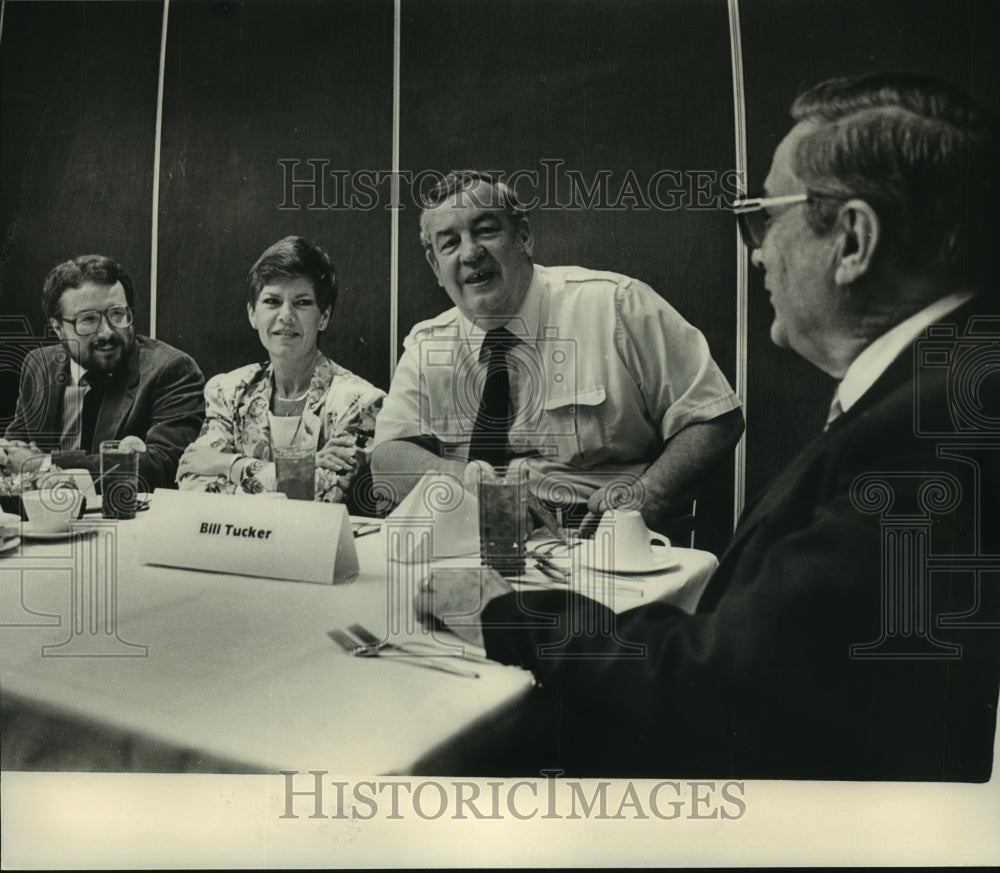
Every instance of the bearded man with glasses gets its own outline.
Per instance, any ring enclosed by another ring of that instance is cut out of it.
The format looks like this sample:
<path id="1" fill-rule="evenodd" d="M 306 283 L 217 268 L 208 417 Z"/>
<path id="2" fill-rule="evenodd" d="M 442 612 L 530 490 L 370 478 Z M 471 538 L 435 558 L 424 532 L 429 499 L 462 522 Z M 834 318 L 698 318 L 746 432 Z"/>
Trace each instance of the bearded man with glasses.
<path id="1" fill-rule="evenodd" d="M 124 439 L 140 454 L 139 470 L 140 488 L 173 487 L 178 460 L 186 446 L 198 436 L 204 416 L 203 376 L 194 359 L 169 345 L 134 333 L 135 293 L 131 279 L 119 264 L 102 255 L 86 255 L 61 263 L 50 271 L 43 286 L 43 309 L 61 343 L 33 350 L 24 360 L 15 415 L 6 432 L 7 465 L 14 473 L 40 464 L 49 451 L 78 451 L 95 454 L 103 440 Z"/>

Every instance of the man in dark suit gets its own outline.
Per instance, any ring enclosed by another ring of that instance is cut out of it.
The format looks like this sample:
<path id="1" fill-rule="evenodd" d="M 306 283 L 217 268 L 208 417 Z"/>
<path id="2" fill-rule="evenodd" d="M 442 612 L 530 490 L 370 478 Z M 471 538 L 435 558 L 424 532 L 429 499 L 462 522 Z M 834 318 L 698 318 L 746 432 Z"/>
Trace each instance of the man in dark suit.
<path id="1" fill-rule="evenodd" d="M 103 440 L 122 439 L 140 454 L 139 470 L 140 488 L 173 487 L 178 460 L 185 447 L 198 436 L 204 415 L 203 376 L 193 358 L 162 342 L 133 333 L 135 298 L 132 282 L 123 268 L 108 257 L 88 254 L 57 265 L 46 277 L 43 292 L 44 311 L 61 343 L 36 349 L 28 355 L 22 368 L 18 401 L 13 419 L 6 432 L 7 466 L 15 472 L 38 464 L 47 452 L 62 449 L 96 453 Z"/>
<path id="2" fill-rule="evenodd" d="M 745 512 L 693 616 L 662 602 L 615 615 L 573 593 L 516 594 L 497 574 L 483 573 L 478 585 L 434 576 L 416 607 L 484 646 L 491 658 L 532 669 L 550 712 L 551 755 L 542 762 L 573 774 L 760 778 L 987 781 L 991 775 L 1000 666 L 1000 365 L 995 279 L 984 285 L 987 246 L 995 245 L 996 122 L 955 89 L 936 81 L 896 73 L 819 84 L 794 101 L 795 126 L 778 146 L 761 199 L 741 201 L 735 208 L 775 310 L 770 336 L 839 380 L 826 428 Z"/>

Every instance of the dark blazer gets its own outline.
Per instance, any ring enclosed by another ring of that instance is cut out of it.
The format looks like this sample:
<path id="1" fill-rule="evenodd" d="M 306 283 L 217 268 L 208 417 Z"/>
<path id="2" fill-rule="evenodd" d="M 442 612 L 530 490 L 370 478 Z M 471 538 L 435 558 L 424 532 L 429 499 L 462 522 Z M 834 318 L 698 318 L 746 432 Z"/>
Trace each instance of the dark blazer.
<path id="1" fill-rule="evenodd" d="M 134 435 L 144 440 L 148 451 L 140 457 L 139 474 L 141 490 L 152 490 L 157 487 L 174 487 L 177 465 L 184 448 L 198 436 L 204 417 L 204 377 L 192 357 L 163 342 L 138 335 L 126 363 L 109 381 L 98 414 L 93 445 L 81 447 L 94 453 L 101 441 Z M 22 368 L 19 395 L 14 417 L 6 432 L 6 438 L 35 442 L 40 449 L 50 451 L 60 448 L 65 387 L 70 379 L 69 356 L 61 343 L 30 351 Z"/>
<path id="2" fill-rule="evenodd" d="M 657 603 L 615 616 L 591 602 L 550 592 L 497 598 L 482 613 L 489 656 L 532 669 L 557 719 L 552 765 L 574 775 L 981 781 L 990 779 L 1000 665 L 1000 393 L 990 402 L 986 385 L 1000 376 L 990 337 L 969 338 L 965 320 L 984 305 L 968 303 L 897 359 L 860 401 L 813 442 L 745 512 L 694 616 Z M 975 565 L 991 563 L 995 567 L 976 576 Z"/>

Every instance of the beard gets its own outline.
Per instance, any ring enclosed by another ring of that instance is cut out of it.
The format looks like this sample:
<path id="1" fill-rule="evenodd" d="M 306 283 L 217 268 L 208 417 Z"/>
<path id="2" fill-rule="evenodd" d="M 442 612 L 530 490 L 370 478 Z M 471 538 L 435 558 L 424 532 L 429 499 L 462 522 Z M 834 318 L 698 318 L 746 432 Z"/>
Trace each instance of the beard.
<path id="1" fill-rule="evenodd" d="M 89 342 L 85 347 L 80 349 L 79 363 L 85 370 L 99 372 L 107 374 L 119 368 L 130 345 L 123 336 L 114 335 L 108 338 Z"/>

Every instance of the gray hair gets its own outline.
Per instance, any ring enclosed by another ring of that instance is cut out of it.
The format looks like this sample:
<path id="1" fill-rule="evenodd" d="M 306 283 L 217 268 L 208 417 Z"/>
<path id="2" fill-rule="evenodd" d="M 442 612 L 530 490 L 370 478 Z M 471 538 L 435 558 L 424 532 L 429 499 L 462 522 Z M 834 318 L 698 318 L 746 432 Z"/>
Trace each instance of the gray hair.
<path id="1" fill-rule="evenodd" d="M 425 249 L 431 249 L 432 244 L 427 227 L 427 216 L 429 211 L 444 204 L 449 198 L 465 192 L 481 183 L 486 183 L 490 188 L 491 192 L 486 202 L 475 204 L 484 207 L 501 207 L 507 216 L 513 228 L 517 228 L 527 223 L 528 211 L 521 206 L 513 192 L 507 184 L 482 171 L 476 170 L 459 170 L 450 172 L 444 176 L 421 198 L 420 233 L 421 242 Z"/>
<path id="2" fill-rule="evenodd" d="M 996 118 L 957 88 L 934 78 L 901 73 L 889 73 L 861 77 L 832 79 L 811 88 L 796 99 L 790 112 L 796 121 L 815 122 L 818 126 L 799 141 L 794 158 L 796 172 L 814 199 L 807 204 L 806 218 L 814 232 L 824 233 L 830 230 L 843 200 L 859 198 L 876 210 L 883 227 L 886 260 L 906 271 L 923 273 L 966 286 L 979 282 L 987 251 L 995 238 L 992 231 L 996 210 L 989 194 L 997 189 Z"/>

